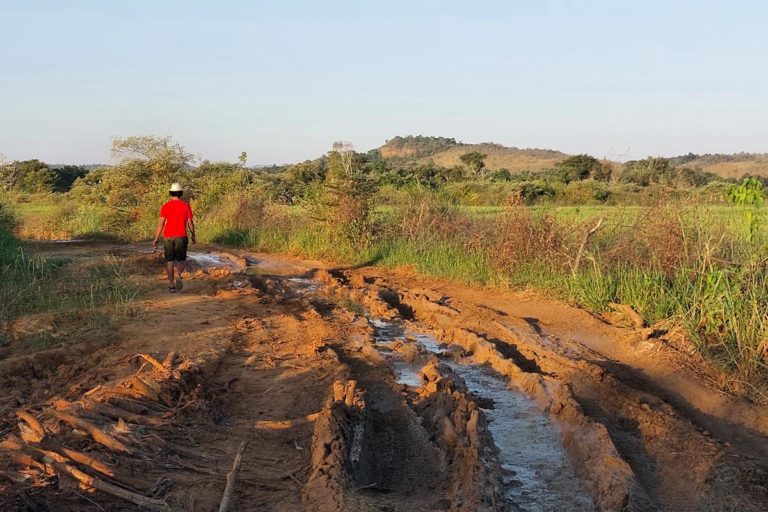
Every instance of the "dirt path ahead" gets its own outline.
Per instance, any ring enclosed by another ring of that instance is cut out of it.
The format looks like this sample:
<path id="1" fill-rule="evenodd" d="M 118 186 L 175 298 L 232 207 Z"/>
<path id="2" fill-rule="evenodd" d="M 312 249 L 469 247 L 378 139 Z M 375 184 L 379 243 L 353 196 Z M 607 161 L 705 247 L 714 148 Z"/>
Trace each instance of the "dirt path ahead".
<path id="1" fill-rule="evenodd" d="M 765 411 L 716 394 L 717 407 L 704 400 L 706 394 L 681 391 L 645 356 L 643 350 L 617 345 L 632 332 L 610 327 L 577 309 L 523 295 L 484 291 L 370 269 L 331 270 L 318 263 L 264 255 L 197 250 L 182 294 L 165 292 L 157 261 L 129 246 L 74 244 L 41 249 L 77 260 L 103 252 L 140 260 L 155 285 L 139 302 L 140 315 L 120 323 L 114 340 L 91 351 L 86 344 L 4 359 L 0 368 L 5 394 L 0 403 L 0 510 L 218 510 L 238 445 L 246 443 L 229 510 L 386 511 L 457 510 L 768 510 L 768 468 L 765 461 Z M 695 383 L 688 373 L 677 371 L 678 379 Z"/>

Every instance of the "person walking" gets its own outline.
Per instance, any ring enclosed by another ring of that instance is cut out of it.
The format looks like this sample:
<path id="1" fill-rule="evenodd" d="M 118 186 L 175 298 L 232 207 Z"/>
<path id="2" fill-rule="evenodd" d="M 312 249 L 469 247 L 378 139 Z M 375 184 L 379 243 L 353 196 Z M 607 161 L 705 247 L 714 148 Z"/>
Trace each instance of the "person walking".
<path id="1" fill-rule="evenodd" d="M 164 240 L 164 255 L 166 263 L 166 272 L 169 284 L 169 291 L 173 293 L 183 288 L 182 273 L 185 269 L 189 241 L 196 243 L 195 227 L 191 208 L 189 204 L 181 200 L 183 193 L 183 186 L 179 183 L 174 183 L 170 186 L 169 193 L 172 198 L 161 207 L 159 220 L 153 242 L 153 247 L 157 247 L 161 233 Z"/>

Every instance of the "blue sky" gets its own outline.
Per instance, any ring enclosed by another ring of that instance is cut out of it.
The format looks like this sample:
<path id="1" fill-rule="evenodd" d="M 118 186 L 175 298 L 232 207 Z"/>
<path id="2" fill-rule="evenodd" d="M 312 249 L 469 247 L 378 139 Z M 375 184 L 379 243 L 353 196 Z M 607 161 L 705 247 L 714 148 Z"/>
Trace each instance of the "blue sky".
<path id="1" fill-rule="evenodd" d="M 11 159 L 39 158 L 50 163 L 107 162 L 111 137 L 142 134 L 171 135 L 194 153 L 213 160 L 235 161 L 241 150 L 248 151 L 250 163 L 281 163 L 313 158 L 327 151 L 334 140 L 349 140 L 360 150 L 367 150 L 398 134 L 446 135 L 467 142 L 491 141 L 517 147 L 544 147 L 617 159 L 696 152 L 767 151 L 768 117 L 768 2 L 752 1 L 453 0 L 263 1 L 24 1 L 0 0 L 0 153 Z"/>

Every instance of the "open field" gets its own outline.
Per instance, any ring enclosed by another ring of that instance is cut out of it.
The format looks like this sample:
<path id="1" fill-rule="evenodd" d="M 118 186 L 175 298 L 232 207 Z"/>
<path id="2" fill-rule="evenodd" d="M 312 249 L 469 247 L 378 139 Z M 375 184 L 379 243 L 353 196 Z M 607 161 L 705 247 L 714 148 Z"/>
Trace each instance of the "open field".
<path id="1" fill-rule="evenodd" d="M 344 262 L 351 265 L 374 264 L 387 268 L 405 268 L 426 275 L 503 289 L 535 289 L 557 299 L 567 300 L 598 314 L 610 310 L 612 303 L 624 303 L 639 313 L 646 326 L 685 333 L 686 343 L 712 364 L 722 389 L 761 402 L 768 401 L 768 372 L 762 358 L 768 348 L 768 324 L 760 313 L 768 304 L 763 267 L 768 238 L 764 207 L 670 205 L 654 208 L 631 206 L 588 206 L 478 207 L 447 205 L 427 195 L 405 205 L 372 207 L 369 240 L 351 243 L 343 232 L 318 220 L 314 205 L 257 204 L 245 215 L 238 213 L 246 206 L 228 201 L 226 210 L 206 215 L 205 210 L 198 221 L 202 241 Z M 62 238 L 113 238 L 122 225 L 107 209 L 85 205 L 65 210 L 77 214 L 70 225 L 56 220 L 57 211 L 46 206 L 27 208 L 20 232 L 27 237 Z M 132 221 L 123 225 L 130 230 L 117 237 L 132 240 L 149 237 L 155 220 L 149 215 L 142 225 Z M 747 225 L 747 214 L 757 221 Z"/>
<path id="2" fill-rule="evenodd" d="M 764 409 L 715 392 L 693 372 L 685 354 L 635 328 L 615 326 L 574 307 L 531 294 L 473 289 L 451 282 L 373 268 L 339 269 L 322 263 L 248 252 L 196 247 L 183 293 L 167 294 L 160 278 L 161 262 L 143 246 L 86 242 L 29 247 L 36 256 L 63 261 L 72 269 L 106 257 L 123 263 L 144 291 L 134 299 L 132 316 L 120 316 L 106 341 L 86 335 L 73 345 L 58 342 L 42 351 L 22 348 L 22 330 L 6 349 L 1 367 L 5 396 L 1 407 L 2 509 L 24 506 L 62 510 L 215 510 L 221 500 L 238 447 L 244 447 L 232 498 L 232 510 L 464 510 L 671 510 L 763 510 L 768 499 L 765 456 L 768 419 Z M 14 323 L 29 326 L 45 312 L 28 312 Z M 67 483 L 79 480 L 97 491 L 86 494 Z M 54 324 L 54 335 L 65 335 L 72 325 Z"/>
<path id="3" fill-rule="evenodd" d="M 473 170 L 377 160 L 377 155 L 332 152 L 320 159 L 281 168 L 257 170 L 230 164 L 189 165 L 189 156 L 169 139 L 142 137 L 114 141 L 130 155 L 112 166 L 81 174 L 66 192 L 7 193 L 0 204 L 0 264 L 4 279 L 0 317 L 2 371 L 10 394 L 0 404 L 6 506 L 84 510 L 214 510 L 219 500 L 232 500 L 245 510 L 639 510 L 764 510 L 768 500 L 764 461 L 768 395 L 768 242 L 761 180 L 730 183 L 653 158 L 627 166 L 630 179 L 609 181 L 612 170 L 588 155 L 575 156 L 542 175 L 487 175 L 474 154 Z M 200 241 L 210 245 L 189 255 L 193 268 L 182 294 L 161 293 L 160 258 L 149 245 L 168 186 L 182 172 Z M 231 459 L 242 461 L 236 485 L 223 490 Z M 28 187 L 45 174 L 45 163 L 28 161 Z M 95 495 L 73 491 L 72 479 Z"/>

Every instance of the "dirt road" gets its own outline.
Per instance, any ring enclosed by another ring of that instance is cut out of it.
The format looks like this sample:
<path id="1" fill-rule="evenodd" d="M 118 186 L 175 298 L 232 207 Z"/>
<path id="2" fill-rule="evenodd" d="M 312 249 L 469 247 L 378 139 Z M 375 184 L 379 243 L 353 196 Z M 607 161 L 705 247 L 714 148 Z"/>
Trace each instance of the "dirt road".
<path id="1" fill-rule="evenodd" d="M 20 356 L 6 347 L 0 367 L 0 510 L 167 510 L 218 511 L 239 445 L 246 442 L 229 510 L 322 511 L 501 511 L 622 510 L 715 511 L 768 509 L 768 415 L 764 409 L 723 395 L 704 385 L 654 333 L 612 326 L 576 308 L 529 295 L 478 289 L 371 268 L 343 269 L 281 257 L 197 248 L 182 294 L 164 291 L 159 262 L 136 247 L 86 244 L 39 247 L 42 252 L 65 254 L 75 262 L 107 252 L 140 263 L 154 287 L 139 299 L 139 315 L 121 322 L 109 343 L 80 343 Z"/>

